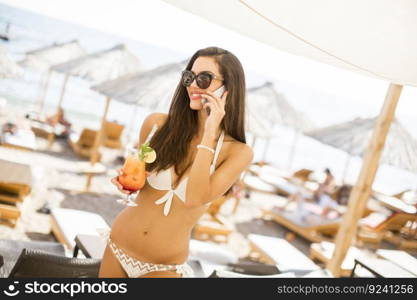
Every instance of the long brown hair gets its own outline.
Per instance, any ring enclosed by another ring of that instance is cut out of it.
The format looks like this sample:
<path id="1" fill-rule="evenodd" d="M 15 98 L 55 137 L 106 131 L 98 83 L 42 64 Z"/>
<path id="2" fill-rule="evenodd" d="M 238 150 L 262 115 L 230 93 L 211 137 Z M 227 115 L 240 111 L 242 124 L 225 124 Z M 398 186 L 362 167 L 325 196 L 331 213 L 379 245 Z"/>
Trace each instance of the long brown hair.
<path id="1" fill-rule="evenodd" d="M 168 116 L 165 123 L 154 135 L 150 141 L 150 146 L 156 150 L 157 158 L 154 163 L 147 165 L 147 170 L 150 171 L 154 170 L 158 171 L 166 169 L 174 165 L 176 174 L 178 175 L 175 185 L 179 182 L 186 171 L 191 165 L 193 161 L 185 161 L 189 152 L 189 147 L 192 139 L 198 132 L 198 111 L 190 109 L 189 104 L 190 100 L 186 89 L 180 81 L 175 92 L 169 109 Z M 218 65 L 221 73 L 224 79 L 224 85 L 228 93 L 225 106 L 225 115 L 220 125 L 221 129 L 238 141 L 246 144 L 245 130 L 244 126 L 245 122 L 245 98 L 246 90 L 245 77 L 242 65 L 236 57 L 228 51 L 217 47 L 209 47 L 197 51 L 191 58 L 185 69 L 190 71 L 197 57 L 213 57 Z"/>

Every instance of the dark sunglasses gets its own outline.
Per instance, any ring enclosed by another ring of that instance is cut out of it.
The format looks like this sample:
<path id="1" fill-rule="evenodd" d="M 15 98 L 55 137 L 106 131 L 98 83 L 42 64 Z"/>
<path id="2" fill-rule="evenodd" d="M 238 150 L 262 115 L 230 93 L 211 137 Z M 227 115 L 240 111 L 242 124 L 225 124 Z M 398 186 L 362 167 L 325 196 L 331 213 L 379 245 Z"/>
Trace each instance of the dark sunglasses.
<path id="1" fill-rule="evenodd" d="M 208 71 L 203 71 L 196 75 L 195 73 L 189 70 L 184 70 L 182 73 L 181 83 L 182 81 L 183 86 L 187 87 L 191 85 L 194 80 L 196 80 L 196 83 L 199 88 L 203 89 L 207 89 L 210 85 L 213 79 L 223 81 L 223 78 L 218 77 L 212 73 Z"/>

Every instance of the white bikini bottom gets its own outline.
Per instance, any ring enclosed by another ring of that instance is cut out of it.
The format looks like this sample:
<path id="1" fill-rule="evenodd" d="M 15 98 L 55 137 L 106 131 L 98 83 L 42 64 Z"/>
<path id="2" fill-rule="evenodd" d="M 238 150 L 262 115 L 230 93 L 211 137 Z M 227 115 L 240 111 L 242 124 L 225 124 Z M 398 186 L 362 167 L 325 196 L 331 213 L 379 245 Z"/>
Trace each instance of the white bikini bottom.
<path id="1" fill-rule="evenodd" d="M 140 261 L 128 255 L 111 240 L 110 235 L 110 229 L 109 231 L 101 234 L 103 236 L 107 238 L 107 242 L 110 248 L 117 259 L 127 274 L 129 278 L 136 278 L 144 275 L 151 272 L 162 271 L 174 271 L 177 273 L 182 275 L 182 277 L 194 277 L 194 273 L 191 267 L 186 263 L 178 265 L 172 264 L 174 265 L 157 264 L 145 262 Z"/>

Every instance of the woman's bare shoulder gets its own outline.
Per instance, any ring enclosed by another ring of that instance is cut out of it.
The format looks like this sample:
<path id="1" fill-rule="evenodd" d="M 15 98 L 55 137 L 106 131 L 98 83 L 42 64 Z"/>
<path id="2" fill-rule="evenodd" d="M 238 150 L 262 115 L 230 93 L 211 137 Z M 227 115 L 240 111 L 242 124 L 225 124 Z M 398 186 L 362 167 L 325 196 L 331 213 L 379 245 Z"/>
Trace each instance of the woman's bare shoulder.
<path id="1" fill-rule="evenodd" d="M 253 156 L 253 151 L 251 147 L 245 143 L 239 141 L 230 136 L 226 136 L 224 141 L 228 144 L 228 148 L 227 155 L 228 157 L 233 156 L 238 156 L 241 158 L 246 158 L 252 160 Z"/>
<path id="2" fill-rule="evenodd" d="M 158 125 L 159 129 L 164 124 L 168 116 L 168 114 L 156 112 L 154 113 L 150 113 L 152 114 L 148 115 L 144 122 L 146 124 L 150 125 L 151 127 L 155 124 Z"/>
<path id="3" fill-rule="evenodd" d="M 148 115 L 143 122 L 140 132 L 139 139 L 140 144 L 144 143 L 144 142 L 148 136 L 154 125 L 158 125 L 158 128 L 161 128 L 166 120 L 168 115 L 163 113 L 153 113 L 149 115 Z"/>

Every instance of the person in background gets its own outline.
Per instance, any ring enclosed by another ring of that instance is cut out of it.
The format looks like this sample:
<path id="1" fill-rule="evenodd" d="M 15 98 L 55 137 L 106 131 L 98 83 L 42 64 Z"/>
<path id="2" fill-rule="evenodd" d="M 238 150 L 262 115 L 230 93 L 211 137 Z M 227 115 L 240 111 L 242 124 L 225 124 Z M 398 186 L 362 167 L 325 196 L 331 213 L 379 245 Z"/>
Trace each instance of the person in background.
<path id="1" fill-rule="evenodd" d="M 64 138 L 68 137 L 71 131 L 71 128 L 72 124 L 68 121 L 65 118 L 64 114 L 64 110 L 61 108 L 59 108 L 56 114 L 47 118 L 46 123 L 54 127 L 58 125 L 58 124 L 62 125 L 63 129 L 62 132 L 56 137 L 60 137 Z"/>

